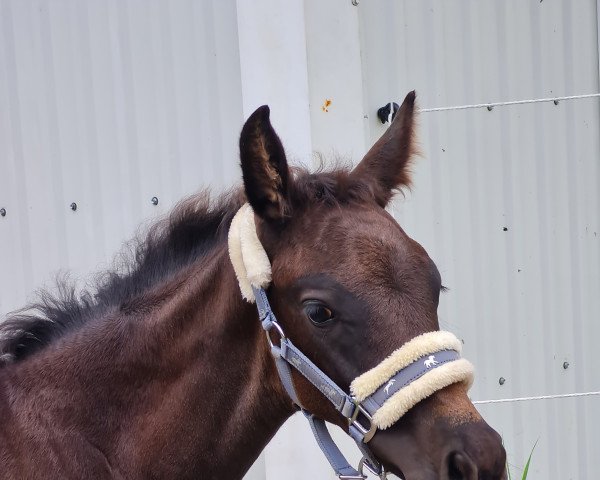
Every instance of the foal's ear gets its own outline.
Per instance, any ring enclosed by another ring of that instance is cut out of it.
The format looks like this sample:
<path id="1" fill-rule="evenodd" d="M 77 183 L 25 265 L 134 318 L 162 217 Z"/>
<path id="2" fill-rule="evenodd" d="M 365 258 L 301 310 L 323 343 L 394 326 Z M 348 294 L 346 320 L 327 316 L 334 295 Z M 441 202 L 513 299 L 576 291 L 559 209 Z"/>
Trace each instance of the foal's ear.
<path id="1" fill-rule="evenodd" d="M 352 172 L 352 176 L 368 183 L 373 190 L 376 200 L 384 208 L 392 196 L 394 189 L 410 185 L 410 173 L 408 169 L 411 157 L 416 151 L 413 138 L 414 126 L 414 114 L 416 93 L 413 91 L 408 93 L 389 128 L 367 153 L 363 159 Z"/>
<path id="2" fill-rule="evenodd" d="M 248 119 L 243 127 L 240 138 L 240 154 L 244 185 L 246 196 L 255 213 L 264 219 L 269 221 L 282 220 L 288 210 L 287 189 L 289 173 L 288 166 L 283 147 L 269 120 L 270 109 L 266 105 L 258 108 Z"/>

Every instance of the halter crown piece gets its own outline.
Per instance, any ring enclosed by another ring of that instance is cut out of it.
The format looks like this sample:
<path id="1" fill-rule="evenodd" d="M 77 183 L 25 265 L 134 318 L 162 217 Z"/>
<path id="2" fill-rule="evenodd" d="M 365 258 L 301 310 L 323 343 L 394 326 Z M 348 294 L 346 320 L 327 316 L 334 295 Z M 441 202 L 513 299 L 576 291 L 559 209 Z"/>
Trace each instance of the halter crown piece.
<path id="1" fill-rule="evenodd" d="M 387 475 L 381 463 L 374 457 L 367 444 L 378 430 L 389 428 L 414 406 L 440 389 L 455 383 L 463 383 L 469 388 L 473 382 L 474 372 L 472 364 L 461 357 L 461 341 L 448 331 L 428 332 L 414 338 L 400 347 L 378 365 L 360 375 L 351 382 L 349 395 L 313 363 L 286 337 L 271 308 L 265 291 L 271 283 L 271 263 L 257 235 L 253 210 L 249 204 L 244 204 L 233 218 L 228 235 L 229 255 L 244 299 L 252 303 L 256 302 L 260 321 L 265 331 L 283 386 L 292 400 L 302 411 L 308 420 L 318 444 L 330 463 L 339 479 L 367 479 L 363 472 L 363 466 L 383 480 Z M 351 466 L 335 444 L 326 427 L 325 422 L 303 409 L 298 399 L 292 379 L 292 367 L 305 377 L 332 403 L 339 413 L 348 420 L 349 432 L 363 455 L 357 470 Z M 273 343 L 269 334 L 274 328 L 281 338 L 278 346 Z"/>

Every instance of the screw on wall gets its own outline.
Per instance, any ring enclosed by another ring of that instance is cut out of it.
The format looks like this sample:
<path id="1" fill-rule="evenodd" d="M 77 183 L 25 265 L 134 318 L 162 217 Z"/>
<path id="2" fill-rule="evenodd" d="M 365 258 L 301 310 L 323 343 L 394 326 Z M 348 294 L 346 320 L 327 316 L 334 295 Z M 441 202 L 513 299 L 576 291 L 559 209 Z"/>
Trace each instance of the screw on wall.
<path id="1" fill-rule="evenodd" d="M 154 206 L 158 205 L 159 201 L 157 197 L 156 196 L 152 197 L 151 202 Z"/>
<path id="2" fill-rule="evenodd" d="M 4 208 L 0 208 L 0 216 L 5 217 L 6 215 L 6 209 Z"/>
<path id="3" fill-rule="evenodd" d="M 488 105 L 487 108 L 487 110 L 491 112 L 493 109 L 494 108 L 493 105 Z"/>
<path id="4" fill-rule="evenodd" d="M 565 369 L 565 370 L 569 368 L 569 362 L 565 361 L 563 364 L 563 369 Z"/>
<path id="5" fill-rule="evenodd" d="M 559 105 L 559 100 L 555 100 L 553 101 L 554 105 Z"/>
<path id="6" fill-rule="evenodd" d="M 70 208 L 72 211 L 76 211 L 78 207 L 76 203 L 74 202 L 73 201 L 70 205 Z"/>
<path id="7" fill-rule="evenodd" d="M 351 0 L 352 5 L 354 6 L 358 6 L 359 4 L 359 0 Z"/>
<path id="8" fill-rule="evenodd" d="M 499 383 L 500 385 L 504 385 L 506 380 L 505 379 L 504 377 L 500 377 L 499 379 Z"/>

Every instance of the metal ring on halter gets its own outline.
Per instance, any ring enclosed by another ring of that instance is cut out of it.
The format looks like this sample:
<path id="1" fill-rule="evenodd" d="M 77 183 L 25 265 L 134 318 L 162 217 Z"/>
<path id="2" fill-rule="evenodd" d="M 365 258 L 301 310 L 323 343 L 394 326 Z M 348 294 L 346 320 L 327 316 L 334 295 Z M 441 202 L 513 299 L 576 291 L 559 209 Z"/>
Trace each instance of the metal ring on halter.
<path id="1" fill-rule="evenodd" d="M 372 418 L 368 411 L 358 402 L 353 398 L 355 409 L 353 414 L 348 420 L 349 425 L 355 427 L 363 436 L 363 442 L 368 443 L 376 433 L 377 429 L 376 425 L 372 420 Z M 369 422 L 369 428 L 365 428 L 358 420 L 359 414 L 362 414 Z"/>
<path id="2" fill-rule="evenodd" d="M 270 348 L 273 348 L 274 345 L 272 340 L 270 336 L 270 331 L 272 327 L 274 327 L 280 337 L 280 344 L 281 346 L 281 341 L 285 339 L 286 337 L 282 328 L 275 320 L 271 324 L 271 328 L 268 329 L 270 330 L 265 330 L 266 335 Z"/>
<path id="3" fill-rule="evenodd" d="M 367 460 L 367 459 L 364 455 L 360 461 L 358 466 L 358 470 L 359 474 L 363 476 L 363 478 L 367 478 L 363 471 L 364 466 L 368 471 L 374 475 L 378 476 L 382 480 L 387 480 L 387 473 L 382 464 L 380 472 L 375 471 L 370 465 Z"/>

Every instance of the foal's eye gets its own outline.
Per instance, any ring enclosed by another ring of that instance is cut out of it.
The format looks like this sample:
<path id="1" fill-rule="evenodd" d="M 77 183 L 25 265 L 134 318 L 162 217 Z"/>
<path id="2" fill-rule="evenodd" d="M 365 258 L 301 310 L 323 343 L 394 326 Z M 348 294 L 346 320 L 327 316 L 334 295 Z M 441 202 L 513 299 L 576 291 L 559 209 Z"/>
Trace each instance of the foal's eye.
<path id="1" fill-rule="evenodd" d="M 334 316 L 332 310 L 320 303 L 314 302 L 309 302 L 304 304 L 304 310 L 308 318 L 316 325 L 320 325 L 325 323 L 331 320 L 333 320 Z"/>

